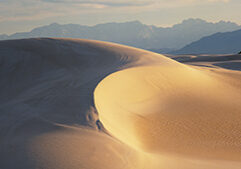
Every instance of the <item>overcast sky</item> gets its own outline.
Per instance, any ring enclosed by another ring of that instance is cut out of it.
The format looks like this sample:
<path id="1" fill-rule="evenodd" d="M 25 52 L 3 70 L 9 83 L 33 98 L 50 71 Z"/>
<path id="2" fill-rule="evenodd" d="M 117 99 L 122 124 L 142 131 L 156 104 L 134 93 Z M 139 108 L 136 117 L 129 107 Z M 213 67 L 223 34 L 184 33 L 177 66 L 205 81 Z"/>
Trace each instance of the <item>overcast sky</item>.
<path id="1" fill-rule="evenodd" d="M 0 0 L 0 34 L 4 33 L 8 34 L 21 31 L 28 31 L 35 27 L 41 26 L 55 22 L 62 24 L 71 23 L 87 25 L 94 25 L 99 23 L 112 22 L 123 22 L 127 21 L 138 20 L 146 24 L 151 24 L 159 26 L 170 26 L 174 24 L 179 23 L 184 19 L 191 18 L 200 18 L 208 21 L 217 22 L 221 20 L 235 22 L 241 25 L 241 0 Z"/>

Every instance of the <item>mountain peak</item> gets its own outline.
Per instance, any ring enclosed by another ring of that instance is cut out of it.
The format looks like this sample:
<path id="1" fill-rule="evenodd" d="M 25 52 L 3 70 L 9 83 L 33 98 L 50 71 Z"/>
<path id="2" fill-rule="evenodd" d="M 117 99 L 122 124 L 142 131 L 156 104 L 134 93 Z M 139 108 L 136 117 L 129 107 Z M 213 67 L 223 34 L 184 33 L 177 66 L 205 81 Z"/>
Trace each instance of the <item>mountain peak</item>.
<path id="1" fill-rule="evenodd" d="M 183 20 L 181 24 L 203 24 L 208 23 L 208 22 L 202 19 L 198 18 L 191 18 Z"/>
<path id="2" fill-rule="evenodd" d="M 59 26 L 61 25 L 59 24 L 55 22 L 48 25 L 49 26 L 54 26 L 52 27 Z"/>
<path id="3" fill-rule="evenodd" d="M 135 20 L 131 21 L 125 23 L 138 24 L 143 24 L 138 20 Z"/>
<path id="4" fill-rule="evenodd" d="M 184 24 L 186 22 L 208 22 L 204 20 L 199 18 L 187 18 L 189 19 L 185 19 L 183 20 Z"/>

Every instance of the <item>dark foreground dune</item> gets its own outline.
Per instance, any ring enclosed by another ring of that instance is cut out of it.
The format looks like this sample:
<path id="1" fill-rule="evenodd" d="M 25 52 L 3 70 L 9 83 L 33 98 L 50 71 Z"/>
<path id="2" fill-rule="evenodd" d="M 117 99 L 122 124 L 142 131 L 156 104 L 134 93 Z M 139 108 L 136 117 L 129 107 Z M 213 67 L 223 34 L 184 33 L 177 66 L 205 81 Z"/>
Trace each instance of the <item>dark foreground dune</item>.
<path id="1" fill-rule="evenodd" d="M 185 65 L 161 55 L 146 51 L 116 44 L 89 40 L 40 38 L 20 40 L 0 41 L 0 169 L 142 169 L 241 169 L 241 77 L 240 68 L 237 64 L 240 60 L 235 55 L 233 60 L 222 59 L 214 63 L 210 55 L 211 60 L 199 61 L 193 61 Z"/>

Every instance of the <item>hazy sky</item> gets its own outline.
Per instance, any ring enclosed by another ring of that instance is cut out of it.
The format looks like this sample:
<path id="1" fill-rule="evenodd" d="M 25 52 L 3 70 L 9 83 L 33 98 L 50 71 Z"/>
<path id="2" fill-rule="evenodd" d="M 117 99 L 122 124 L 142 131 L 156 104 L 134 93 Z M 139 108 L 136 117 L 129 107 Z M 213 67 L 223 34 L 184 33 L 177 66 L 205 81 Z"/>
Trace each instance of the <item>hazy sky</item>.
<path id="1" fill-rule="evenodd" d="M 169 26 L 180 22 L 184 19 L 191 18 L 200 18 L 208 21 L 217 22 L 221 20 L 232 21 L 241 24 L 241 0 L 0 0 L 0 34 L 7 33 L 7 34 L 20 31 L 28 31 L 35 27 L 52 23 L 53 22 L 57 22 L 62 24 L 73 23 L 87 25 L 94 25 L 99 23 L 112 22 L 121 22 L 134 20 L 138 20 L 146 24 L 150 24 L 162 26 Z"/>

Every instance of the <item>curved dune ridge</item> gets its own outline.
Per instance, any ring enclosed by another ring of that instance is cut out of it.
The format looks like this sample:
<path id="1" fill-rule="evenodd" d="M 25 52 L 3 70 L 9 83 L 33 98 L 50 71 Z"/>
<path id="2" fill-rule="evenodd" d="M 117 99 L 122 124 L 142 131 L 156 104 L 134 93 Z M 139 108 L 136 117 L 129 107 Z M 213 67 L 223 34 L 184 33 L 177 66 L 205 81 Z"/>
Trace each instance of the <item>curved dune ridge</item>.
<path id="1" fill-rule="evenodd" d="M 111 43 L 89 40 L 47 38 L 0 41 L 0 164 L 0 168 L 9 169 L 31 169 L 35 168 L 56 169 L 179 169 L 241 169 L 241 73 L 237 71 L 215 68 L 193 66 L 180 63 L 162 55 L 139 49 Z"/>

